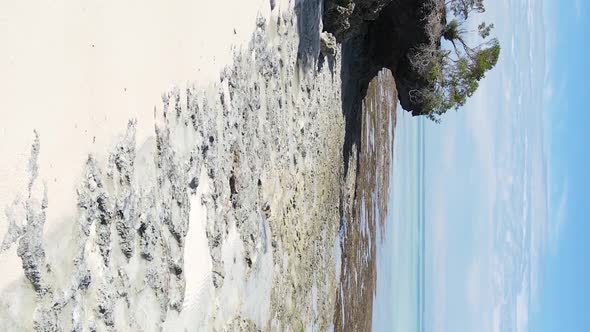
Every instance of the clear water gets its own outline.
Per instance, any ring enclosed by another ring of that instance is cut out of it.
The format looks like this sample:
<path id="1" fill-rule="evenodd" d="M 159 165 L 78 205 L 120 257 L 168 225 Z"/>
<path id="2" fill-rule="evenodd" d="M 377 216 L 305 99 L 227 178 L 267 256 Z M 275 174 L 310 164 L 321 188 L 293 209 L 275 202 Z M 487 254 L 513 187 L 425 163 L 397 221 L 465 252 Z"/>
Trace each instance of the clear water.
<path id="1" fill-rule="evenodd" d="M 425 242 L 424 233 L 424 119 L 412 117 L 398 106 L 397 123 L 395 130 L 393 164 L 390 189 L 389 212 L 385 229 L 378 229 L 379 236 L 383 241 L 377 246 L 377 283 L 373 314 L 373 331 L 423 331 L 424 295 L 424 248 Z"/>

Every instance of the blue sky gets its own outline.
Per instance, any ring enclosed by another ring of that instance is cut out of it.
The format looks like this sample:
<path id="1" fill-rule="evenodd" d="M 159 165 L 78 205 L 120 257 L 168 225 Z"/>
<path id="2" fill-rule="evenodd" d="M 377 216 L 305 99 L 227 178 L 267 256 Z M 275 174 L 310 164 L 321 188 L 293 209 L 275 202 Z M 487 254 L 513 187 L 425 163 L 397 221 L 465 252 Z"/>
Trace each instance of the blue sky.
<path id="1" fill-rule="evenodd" d="M 584 204 L 590 182 L 590 148 L 586 145 L 590 130 L 584 130 L 590 119 L 584 98 L 588 93 L 590 47 L 587 43 L 590 30 L 589 5 L 582 0 L 553 1 L 515 0 L 488 1 L 483 20 L 496 22 L 495 32 L 503 47 L 499 63 L 483 82 L 479 90 L 462 110 L 445 115 L 441 125 L 429 124 L 426 130 L 427 154 L 426 166 L 427 242 L 427 331 L 587 331 L 590 270 L 588 231 L 590 227 Z"/>
<path id="2" fill-rule="evenodd" d="M 545 266 L 544 284 L 542 289 L 540 314 L 534 325 L 536 331 L 588 331 L 590 326 L 590 316 L 587 311 L 590 306 L 590 266 L 588 257 L 590 252 L 590 242 L 587 237 L 590 232 L 590 219 L 587 215 L 587 199 L 590 185 L 590 148 L 587 144 L 590 134 L 586 126 L 590 120 L 590 116 L 586 100 L 589 92 L 587 80 L 590 74 L 588 36 L 590 29 L 590 4 L 582 0 L 573 0 L 568 3 L 549 2 L 545 4 L 545 25 L 552 28 L 547 30 L 547 56 L 549 60 L 546 69 L 546 81 L 550 83 L 545 91 L 546 121 L 547 138 L 550 154 L 549 165 L 550 197 L 559 197 L 560 190 L 566 192 L 565 198 L 558 200 L 550 200 L 550 210 L 555 211 L 551 216 L 560 222 L 555 224 L 554 246 L 550 250 Z"/>

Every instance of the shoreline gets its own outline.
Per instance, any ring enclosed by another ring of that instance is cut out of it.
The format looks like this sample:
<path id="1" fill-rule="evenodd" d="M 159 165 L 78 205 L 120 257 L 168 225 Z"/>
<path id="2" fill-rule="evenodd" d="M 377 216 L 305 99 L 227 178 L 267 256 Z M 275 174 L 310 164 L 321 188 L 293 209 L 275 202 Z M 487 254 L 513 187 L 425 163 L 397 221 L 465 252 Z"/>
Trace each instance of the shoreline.
<path id="1" fill-rule="evenodd" d="M 294 7 L 284 0 L 265 18 L 259 15 L 247 49 L 233 49 L 233 59 L 205 89 L 201 81 L 173 87 L 161 95 L 162 103 L 138 119 L 128 121 L 126 134 L 97 134 L 100 147 L 91 153 L 66 150 L 56 153 L 51 139 L 46 149 L 46 131 L 40 129 L 40 158 L 32 157 L 30 163 L 39 169 L 39 178 L 27 171 L 20 181 L 35 184 L 21 201 L 37 219 L 8 218 L 2 237 L 12 228 L 15 237 L 8 237 L 9 251 L 0 252 L 0 262 L 11 256 L 13 269 L 22 275 L 4 282 L 0 304 L 1 327 L 5 329 L 133 329 L 159 327 L 170 330 L 198 326 L 197 330 L 222 329 L 251 331 L 285 329 L 342 330 L 341 321 L 348 324 L 344 330 L 370 326 L 375 280 L 375 228 L 384 226 L 388 173 L 380 170 L 389 168 L 395 118 L 395 87 L 390 73 L 379 75 L 370 85 L 364 102 L 347 80 L 347 52 L 339 47 L 335 57 L 321 55 L 319 30 L 301 28 L 307 23 L 319 24 L 321 10 L 307 3 Z M 53 168 L 68 172 L 78 197 L 66 204 L 67 194 L 55 202 L 53 187 L 65 185 L 61 178 L 49 186 L 47 203 L 42 198 L 43 186 Z M 51 162 L 72 151 L 80 161 L 80 177 L 72 170 L 77 164 L 71 160 L 67 168 Z M 65 221 L 57 223 L 55 213 L 70 210 L 58 216 Z M 359 295 L 360 303 L 350 300 L 353 294 Z M 56 130 L 50 121 L 47 128 Z"/>
<path id="2" fill-rule="evenodd" d="M 337 228 L 342 129 L 334 120 L 340 117 L 339 90 L 331 88 L 336 76 L 326 68 L 320 73 L 312 74 L 298 68 L 296 21 L 292 15 L 279 16 L 271 38 L 267 39 L 268 28 L 260 16 L 248 52 L 235 55 L 233 64 L 224 70 L 213 91 L 203 91 L 193 86 L 171 89 L 163 95 L 162 112 L 157 112 L 155 138 L 142 145 L 137 121 L 129 121 L 127 131 L 103 158 L 98 154 L 87 160 L 82 183 L 78 187 L 77 211 L 58 233 L 52 227 L 44 228 L 53 195 L 50 191 L 48 203 L 36 204 L 45 177 L 43 161 L 33 156 L 30 163 L 42 171 L 39 178 L 31 174 L 30 180 L 34 187 L 27 196 L 32 213 L 40 216 L 37 222 L 9 219 L 10 225 L 18 236 L 9 240 L 8 245 L 27 257 L 24 272 L 10 292 L 35 299 L 26 310 L 5 296 L 0 306 L 3 327 L 28 329 L 82 328 L 117 329 L 182 326 L 187 323 L 180 315 L 185 302 L 191 308 L 186 278 L 204 274 L 184 269 L 184 260 L 199 259 L 190 255 L 185 257 L 185 237 L 190 233 L 190 193 L 204 184 L 197 174 L 203 166 L 210 181 L 209 190 L 201 192 L 201 200 L 207 210 L 204 229 L 211 261 L 211 282 L 204 292 L 214 296 L 202 298 L 209 303 L 199 310 L 205 319 L 201 328 L 230 328 L 240 326 L 251 329 L 297 328 L 301 323 L 326 329 L 332 322 L 335 264 L 333 246 Z M 44 135 L 38 147 L 45 154 Z"/>
<path id="3" fill-rule="evenodd" d="M 366 95 L 362 101 L 360 129 L 357 146 L 353 144 L 346 180 L 346 184 L 343 188 L 343 214 L 341 226 L 342 270 L 344 271 L 340 276 L 340 290 L 337 294 L 337 304 L 334 317 L 335 331 L 371 331 L 372 322 L 374 294 L 378 280 L 376 270 L 376 248 L 385 239 L 377 237 L 377 229 L 384 229 L 391 226 L 386 225 L 388 209 L 390 177 L 393 159 L 393 144 L 396 119 L 397 99 L 394 80 L 389 70 L 383 70 L 369 84 Z M 355 135 L 350 132 L 346 135 Z"/>

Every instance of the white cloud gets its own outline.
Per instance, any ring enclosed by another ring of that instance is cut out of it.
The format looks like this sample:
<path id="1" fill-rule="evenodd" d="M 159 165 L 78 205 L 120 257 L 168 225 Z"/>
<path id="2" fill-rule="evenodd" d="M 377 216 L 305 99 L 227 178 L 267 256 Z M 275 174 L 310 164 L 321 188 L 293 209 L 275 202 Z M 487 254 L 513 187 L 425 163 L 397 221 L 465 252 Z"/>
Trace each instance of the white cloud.
<path id="1" fill-rule="evenodd" d="M 550 100 L 553 98 L 554 94 L 554 84 L 552 80 L 549 80 L 545 85 L 544 89 L 543 91 L 545 100 Z"/>
<path id="2" fill-rule="evenodd" d="M 437 142 L 444 141 L 449 133 L 455 135 L 453 152 L 454 172 L 445 172 L 445 176 L 462 175 L 456 168 L 462 165 L 469 165 L 471 174 L 475 173 L 477 177 L 469 180 L 460 179 L 453 183 L 458 186 L 467 181 L 474 181 L 473 186 L 466 188 L 468 192 L 460 198 L 441 198 L 433 208 L 436 212 L 434 217 L 432 254 L 437 275 L 433 277 L 433 288 L 440 295 L 455 282 L 449 278 L 462 272 L 464 282 L 449 290 L 448 298 L 433 305 L 436 330 L 443 330 L 459 316 L 464 322 L 455 325 L 461 330 L 498 331 L 509 326 L 523 332 L 529 328 L 539 291 L 543 262 L 547 249 L 549 234 L 558 234 L 562 223 L 556 223 L 553 231 L 548 229 L 547 202 L 547 179 L 542 112 L 543 101 L 557 95 L 562 87 L 542 78 L 548 74 L 545 64 L 545 55 L 551 52 L 548 47 L 543 51 L 545 37 L 540 2 L 531 0 L 517 3 L 504 1 L 493 9 L 497 12 L 490 20 L 496 20 L 500 33 L 499 38 L 508 44 L 496 71 L 490 73 L 459 117 L 446 118 L 443 126 L 455 125 L 443 131 Z M 465 254 L 456 252 L 457 244 L 449 243 L 457 225 L 463 225 L 468 221 L 473 233 Z M 458 214 L 472 219 L 457 222 L 450 218 L 456 206 L 446 205 L 454 200 L 462 200 L 474 214 Z M 455 191 L 433 185 L 434 197 L 443 196 Z M 452 306 L 456 304 L 470 306 L 473 310 L 458 313 Z M 440 162 L 447 166 L 451 158 L 445 155 Z M 526 12 L 516 11 L 514 6 L 525 5 Z M 459 268 L 447 271 L 443 265 L 448 264 Z M 460 259 L 452 255 L 464 255 Z M 555 211 L 565 211 L 564 207 Z"/>
<path id="3" fill-rule="evenodd" d="M 581 20 L 582 16 L 582 12 L 583 10 L 582 5 L 582 1 L 580 0 L 574 0 L 574 6 L 575 14 L 577 22 L 578 22 Z"/>
<path id="4" fill-rule="evenodd" d="M 479 259 L 474 259 L 469 268 L 467 276 L 466 285 L 466 290 L 467 300 L 470 305 L 472 309 L 475 309 L 475 311 L 481 311 L 481 293 L 482 289 L 481 276 L 481 265 Z"/>
<path id="5" fill-rule="evenodd" d="M 501 315 L 500 306 L 498 305 L 494 308 L 493 312 L 492 321 L 492 331 L 495 332 L 500 332 L 500 328 L 501 318 L 500 313 Z"/>
<path id="6" fill-rule="evenodd" d="M 560 234 L 567 217 L 568 186 L 566 181 L 563 189 L 560 194 L 557 205 L 554 210 L 552 208 L 550 213 L 551 219 L 549 225 L 549 248 L 554 255 L 559 240 Z M 552 201 L 552 197 L 550 197 L 550 201 Z"/>
<path id="7" fill-rule="evenodd" d="M 482 181 L 479 185 L 481 192 L 481 196 L 479 200 L 481 208 L 480 220 L 482 219 L 492 223 L 497 187 L 496 150 L 498 140 L 497 139 L 495 124 L 499 116 L 498 110 L 491 111 L 490 100 L 494 98 L 493 89 L 484 81 L 479 89 L 481 89 L 473 98 L 466 113 L 467 119 L 467 123 L 475 148 L 477 163 Z M 492 94 L 490 98 L 487 97 Z"/>
<path id="8" fill-rule="evenodd" d="M 529 297 L 527 284 L 525 283 L 516 298 L 516 331 L 521 332 L 528 331 L 529 319 Z"/>

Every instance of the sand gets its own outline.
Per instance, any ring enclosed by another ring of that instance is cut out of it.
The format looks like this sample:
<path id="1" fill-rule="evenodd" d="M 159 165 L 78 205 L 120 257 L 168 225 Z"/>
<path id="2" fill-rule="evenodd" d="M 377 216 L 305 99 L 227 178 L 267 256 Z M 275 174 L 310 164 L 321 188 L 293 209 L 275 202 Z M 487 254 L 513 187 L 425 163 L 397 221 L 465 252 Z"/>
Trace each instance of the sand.
<path id="1" fill-rule="evenodd" d="M 113 2 L 68 7 L 53 4 L 32 12 L 20 4 L 3 8 L 2 24 L 10 25 L 13 34 L 2 34 L 12 54 L 2 58 L 2 68 L 9 67 L 1 86 L 10 92 L 7 125 L 2 125 L 2 153 L 7 156 L 0 175 L 2 205 L 26 188 L 27 161 L 34 128 L 40 132 L 41 145 L 39 182 L 47 182 L 49 202 L 44 233 L 47 260 L 33 260 L 26 280 L 14 247 L 0 254 L 2 266 L 15 274 L 2 276 L 1 293 L 22 297 L 20 303 L 5 296 L 0 305 L 0 327 L 9 329 L 20 323 L 25 331 L 39 323 L 49 330 L 58 326 L 124 330 L 153 329 L 159 324 L 166 330 L 199 329 L 295 330 L 304 325 L 324 330 L 331 324 L 336 289 L 334 249 L 338 227 L 344 120 L 341 114 L 338 66 L 308 75 L 298 66 L 298 51 L 319 52 L 319 36 L 298 36 L 298 24 L 292 12 L 278 20 L 280 8 L 291 10 L 293 3 L 284 1 L 271 12 L 267 1 L 168 3 L 165 8 L 150 2 L 120 5 Z M 221 68 L 232 61 L 232 48 L 243 47 L 246 40 L 253 42 L 221 76 Z M 41 273 L 40 286 L 31 291 L 31 271 Z M 77 205 L 75 188 L 80 184 L 84 202 Z M 185 186 L 195 177 L 199 183 L 195 192 Z M 33 252 L 39 242 L 35 238 L 25 252 Z M 43 57 L 31 56 L 35 48 L 47 54 Z M 97 159 L 84 167 L 89 152 Z M 1 222 L 0 237 L 6 232 L 6 223 Z M 89 285 L 83 286 L 86 275 L 93 277 Z M 255 20 L 259 12 L 268 20 Z M 20 239 L 35 237 L 30 231 Z M 24 94 L 34 90 L 35 99 Z M 125 128 L 129 118 L 138 119 Z"/>
<path id="2" fill-rule="evenodd" d="M 37 1 L 0 2 L 0 42 L 3 50 L 0 54 L 0 88 L 3 104 L 0 108 L 0 153 L 2 159 L 0 169 L 0 239 L 7 230 L 3 210 L 19 193 L 25 195 L 27 163 L 34 130 L 38 131 L 42 140 L 40 159 L 40 179 L 46 182 L 50 201 L 45 228 L 46 235 L 67 219 L 75 216 L 76 186 L 80 183 L 81 169 L 89 153 L 105 159 L 109 149 L 124 132 L 129 118 L 137 119 L 137 140 L 140 144 L 152 135 L 155 122 L 154 109 L 161 104 L 161 93 L 175 86 L 181 86 L 189 81 L 203 88 L 218 79 L 220 71 L 232 61 L 232 50 L 244 47 L 251 38 L 257 15 L 271 16 L 269 0 L 209 1 L 88 1 L 72 2 L 66 1 L 38 2 Z M 0 264 L 5 272 L 0 278 L 0 289 L 21 275 L 18 269 L 8 268 L 20 264 L 13 250 L 0 254 Z"/>

